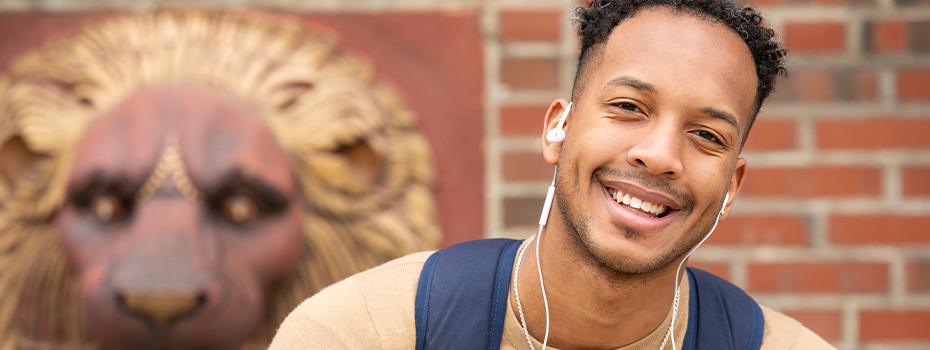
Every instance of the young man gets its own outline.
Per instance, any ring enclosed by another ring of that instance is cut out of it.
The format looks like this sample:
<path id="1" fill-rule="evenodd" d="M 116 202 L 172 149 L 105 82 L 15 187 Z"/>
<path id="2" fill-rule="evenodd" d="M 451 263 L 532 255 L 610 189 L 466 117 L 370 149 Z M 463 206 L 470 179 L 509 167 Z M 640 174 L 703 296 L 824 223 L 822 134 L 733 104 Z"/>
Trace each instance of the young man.
<path id="1" fill-rule="evenodd" d="M 593 1 L 578 11 L 582 47 L 571 100 L 554 100 L 545 118 L 541 151 L 547 163 L 557 165 L 551 213 L 535 237 L 496 256 L 472 247 L 466 255 L 458 255 L 456 245 L 440 254 L 420 253 L 399 259 L 345 280 L 308 299 L 285 320 L 272 343 L 271 349 L 352 348 L 474 348 L 471 338 L 480 339 L 481 347 L 512 349 L 540 349 L 545 345 L 563 349 L 684 349 L 694 348 L 833 349 L 830 345 L 792 319 L 756 304 L 740 290 L 701 271 L 678 271 L 687 256 L 728 213 L 743 182 L 747 164 L 738 156 L 759 108 L 772 89 L 776 76 L 784 73 L 784 50 L 756 13 L 724 0 L 626 0 L 622 1 Z M 485 283 L 467 270 L 494 259 L 488 274 L 505 281 L 473 293 L 471 285 Z M 472 332 L 473 325 L 501 324 L 500 328 Z M 445 283 L 450 275 L 466 275 L 458 284 Z M 490 313 L 490 319 L 475 323 L 468 317 Z M 547 135 L 553 130 L 564 129 L 564 137 Z"/>

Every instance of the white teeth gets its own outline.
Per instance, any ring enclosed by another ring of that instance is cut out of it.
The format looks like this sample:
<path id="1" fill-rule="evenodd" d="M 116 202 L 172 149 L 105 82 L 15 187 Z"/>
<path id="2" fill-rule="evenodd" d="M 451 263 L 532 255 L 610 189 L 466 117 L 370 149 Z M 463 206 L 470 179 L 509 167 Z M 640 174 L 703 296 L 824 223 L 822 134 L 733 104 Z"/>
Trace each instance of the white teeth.
<path id="1" fill-rule="evenodd" d="M 627 205 L 632 208 L 639 209 L 643 212 L 649 213 L 656 216 L 662 215 L 668 210 L 668 206 L 656 204 L 633 197 L 628 194 L 624 194 L 618 190 L 609 189 L 610 195 L 614 200 L 625 205 Z"/>
<path id="2" fill-rule="evenodd" d="M 662 208 L 665 206 L 659 205 L 654 205 L 651 211 L 650 212 L 656 215 L 659 215 L 659 212 L 664 209 Z"/>

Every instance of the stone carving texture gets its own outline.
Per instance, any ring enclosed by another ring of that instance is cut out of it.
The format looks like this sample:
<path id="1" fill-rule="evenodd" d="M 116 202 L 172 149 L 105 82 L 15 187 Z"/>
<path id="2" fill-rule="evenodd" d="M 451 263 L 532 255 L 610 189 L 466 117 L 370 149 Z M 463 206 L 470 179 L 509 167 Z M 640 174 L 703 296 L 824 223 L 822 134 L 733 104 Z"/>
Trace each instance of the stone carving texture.
<path id="1" fill-rule="evenodd" d="M 0 191 L 0 349 L 90 347 L 78 302 L 83 276 L 71 266 L 53 221 L 66 201 L 68 176 L 75 163 L 78 145 L 95 120 L 142 89 L 152 87 L 193 86 L 227 93 L 257 108 L 263 122 L 286 153 L 300 197 L 300 260 L 280 287 L 265 294 L 265 320 L 249 335 L 249 345 L 262 348 L 285 315 L 305 298 L 333 282 L 380 263 L 411 252 L 437 248 L 440 238 L 431 189 L 434 178 L 429 147 L 419 132 L 414 115 L 392 91 L 378 81 L 371 67 L 342 51 L 333 39 L 284 20 L 246 12 L 161 11 L 152 14 L 121 17 L 88 27 L 77 34 L 52 43 L 16 62 L 0 83 L 0 139 L 11 151 L 33 155 L 17 165 L 16 177 L 3 171 Z"/>

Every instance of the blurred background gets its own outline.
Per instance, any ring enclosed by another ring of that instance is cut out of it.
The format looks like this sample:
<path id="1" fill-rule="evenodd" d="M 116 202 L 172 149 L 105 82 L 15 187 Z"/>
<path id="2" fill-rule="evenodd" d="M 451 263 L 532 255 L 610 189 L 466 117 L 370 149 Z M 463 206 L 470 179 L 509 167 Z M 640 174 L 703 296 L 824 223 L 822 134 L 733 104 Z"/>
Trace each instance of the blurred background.
<path id="1" fill-rule="evenodd" d="M 761 0 L 756 3 L 770 26 L 780 33 L 790 51 L 789 76 L 761 112 L 743 152 L 751 170 L 732 213 L 690 263 L 740 285 L 763 304 L 792 316 L 841 349 L 930 349 L 930 0 Z M 215 0 L 183 1 L 77 0 L 0 0 L 0 74 L 16 59 L 50 41 L 105 18 L 169 7 L 243 8 L 278 14 L 332 31 L 346 50 L 372 63 L 380 79 L 397 90 L 415 112 L 433 149 L 437 175 L 436 199 L 446 246 L 465 240 L 487 237 L 523 238 L 533 234 L 552 171 L 538 152 L 544 114 L 552 99 L 570 96 L 577 47 L 571 21 L 574 2 L 559 0 Z"/>

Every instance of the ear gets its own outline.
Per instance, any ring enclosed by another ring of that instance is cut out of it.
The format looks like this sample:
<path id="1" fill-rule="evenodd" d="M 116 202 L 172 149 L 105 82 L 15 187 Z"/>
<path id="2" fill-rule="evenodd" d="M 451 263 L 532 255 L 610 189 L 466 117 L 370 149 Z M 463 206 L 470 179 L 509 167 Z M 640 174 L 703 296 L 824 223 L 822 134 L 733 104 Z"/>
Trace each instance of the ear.
<path id="1" fill-rule="evenodd" d="M 4 141 L 0 147 L 0 175 L 4 181 L 3 185 L 9 189 L 13 188 L 15 184 L 31 173 L 35 168 L 37 162 L 41 156 L 31 151 L 20 136 L 14 136 Z"/>
<path id="2" fill-rule="evenodd" d="M 552 102 L 546 114 L 544 122 L 544 128 L 542 133 L 541 144 L 542 151 L 545 161 L 551 165 L 556 165 L 558 162 L 559 155 L 563 142 L 554 143 L 547 140 L 546 136 L 549 131 L 558 126 L 558 122 L 566 108 L 568 107 L 569 101 L 563 98 L 559 98 Z M 563 126 L 563 130 L 567 132 L 573 115 L 569 114 Z"/>
<path id="3" fill-rule="evenodd" d="M 738 158 L 736 162 L 736 167 L 730 182 L 728 190 L 729 200 L 726 204 L 724 213 L 721 217 L 721 219 L 725 219 L 730 213 L 736 198 L 745 178 L 747 166 L 747 161 L 743 158 Z"/>

